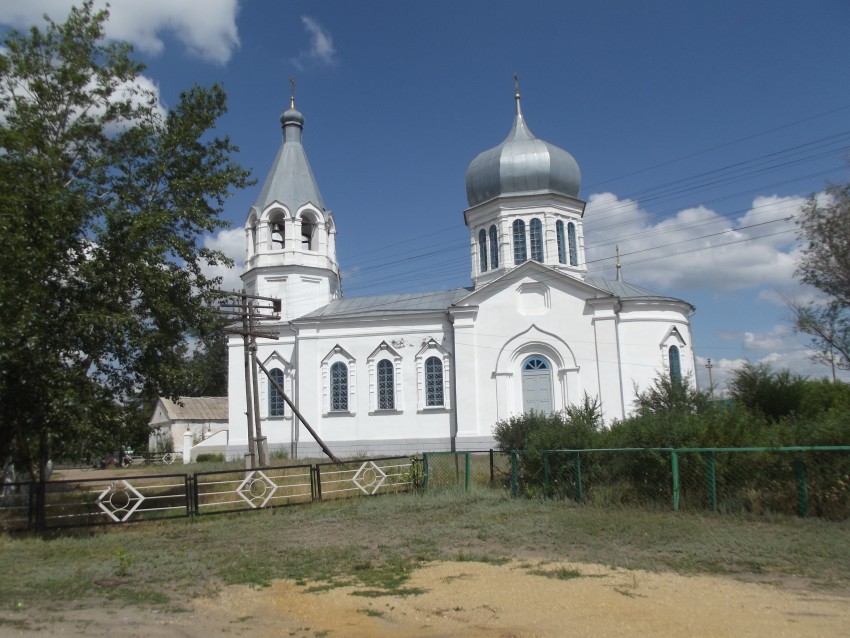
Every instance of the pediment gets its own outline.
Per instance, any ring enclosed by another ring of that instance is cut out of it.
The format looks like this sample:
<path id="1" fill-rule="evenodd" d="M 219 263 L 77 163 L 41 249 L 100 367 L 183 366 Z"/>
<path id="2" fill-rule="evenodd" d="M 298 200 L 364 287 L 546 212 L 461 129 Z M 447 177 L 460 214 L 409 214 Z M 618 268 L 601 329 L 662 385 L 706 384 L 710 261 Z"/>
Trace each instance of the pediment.
<path id="1" fill-rule="evenodd" d="M 489 299 L 509 288 L 515 288 L 518 293 L 541 294 L 548 289 L 556 289 L 583 301 L 590 298 L 613 299 L 614 295 L 609 292 L 596 287 L 568 274 L 534 261 L 527 261 L 521 265 L 508 271 L 496 279 L 482 286 L 452 305 L 459 307 L 480 305 Z"/>

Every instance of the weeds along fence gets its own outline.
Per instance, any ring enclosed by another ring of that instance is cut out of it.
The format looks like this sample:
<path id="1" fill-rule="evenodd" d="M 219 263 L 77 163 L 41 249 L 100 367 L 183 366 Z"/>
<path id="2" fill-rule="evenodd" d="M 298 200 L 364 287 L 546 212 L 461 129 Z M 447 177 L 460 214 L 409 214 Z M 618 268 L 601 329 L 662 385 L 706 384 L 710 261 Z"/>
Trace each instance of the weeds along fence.
<path id="1" fill-rule="evenodd" d="M 434 490 L 451 488 L 469 492 L 473 486 L 486 486 L 490 487 L 509 484 L 511 473 L 511 454 L 494 450 L 487 451 L 463 452 L 430 452 L 422 454 L 422 487 L 427 490 Z"/>
<path id="2" fill-rule="evenodd" d="M 332 463 L 270 467 L 250 470 L 240 469 L 179 474 L 129 475 L 101 478 L 50 481 L 42 483 L 5 483 L 0 504 L 0 531 L 44 530 L 99 525 L 119 525 L 127 523 L 281 507 L 318 501 L 410 491 L 422 485 L 422 459 L 414 457 L 384 457 L 349 461 L 339 465 Z"/>
<path id="3" fill-rule="evenodd" d="M 556 498 L 603 505 L 622 504 L 669 507 L 675 510 L 703 510 L 734 513 L 744 512 L 793 514 L 840 520 L 850 518 L 850 446 L 834 447 L 730 448 L 660 448 L 515 451 L 510 454 L 510 488 L 513 496 Z"/>

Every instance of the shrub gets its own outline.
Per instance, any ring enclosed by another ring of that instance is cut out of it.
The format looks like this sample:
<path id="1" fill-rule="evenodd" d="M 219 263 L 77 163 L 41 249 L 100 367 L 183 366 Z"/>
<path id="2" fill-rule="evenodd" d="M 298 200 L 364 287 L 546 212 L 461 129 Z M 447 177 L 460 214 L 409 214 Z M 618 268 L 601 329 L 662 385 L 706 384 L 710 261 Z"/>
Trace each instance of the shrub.
<path id="1" fill-rule="evenodd" d="M 201 453 L 196 457 L 196 462 L 200 463 L 211 462 L 221 462 L 225 461 L 223 453 Z"/>

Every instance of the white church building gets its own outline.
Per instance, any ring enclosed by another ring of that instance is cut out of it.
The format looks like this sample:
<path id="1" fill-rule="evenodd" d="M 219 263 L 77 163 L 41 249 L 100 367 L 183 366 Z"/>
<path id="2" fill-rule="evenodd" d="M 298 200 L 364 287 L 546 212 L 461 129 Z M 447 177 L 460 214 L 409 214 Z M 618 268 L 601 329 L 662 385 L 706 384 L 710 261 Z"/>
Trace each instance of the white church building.
<path id="1" fill-rule="evenodd" d="M 588 396 L 599 399 L 607 423 L 630 413 L 637 388 L 645 388 L 659 374 L 694 378 L 695 361 L 689 319 L 695 309 L 687 301 L 660 295 L 617 279 L 607 280 L 587 273 L 583 219 L 586 203 L 579 198 L 580 170 L 570 153 L 533 136 L 524 119 L 517 91 L 514 124 L 504 142 L 477 155 L 466 172 L 467 209 L 463 212 L 470 239 L 471 286 L 452 290 L 349 298 L 342 297 L 334 215 L 325 205 L 302 144 L 304 117 L 293 105 L 282 114 L 283 142 L 245 225 L 247 252 L 242 278 L 246 292 L 281 299 L 281 320 L 262 326 L 280 335 L 278 340 L 258 339 L 258 356 L 309 423 L 337 456 L 360 454 L 404 454 L 421 451 L 487 449 L 495 444 L 492 434 L 496 421 L 532 410 L 558 412 Z M 322 455 L 317 444 L 261 372 L 260 418 L 269 450 L 281 449 L 300 457 Z M 248 435 L 242 337 L 230 336 L 228 457 L 246 453 Z"/>

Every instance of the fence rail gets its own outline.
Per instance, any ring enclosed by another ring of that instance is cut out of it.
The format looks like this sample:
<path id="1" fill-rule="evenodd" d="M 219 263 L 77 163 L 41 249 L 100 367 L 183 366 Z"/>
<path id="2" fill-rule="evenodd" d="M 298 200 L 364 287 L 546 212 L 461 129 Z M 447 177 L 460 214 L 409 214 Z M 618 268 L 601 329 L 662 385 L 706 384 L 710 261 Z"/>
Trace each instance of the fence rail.
<path id="1" fill-rule="evenodd" d="M 161 519 L 246 511 L 308 503 L 318 500 L 348 498 L 409 491 L 420 486 L 421 460 L 414 457 L 383 457 L 332 464 L 299 465 L 203 472 L 191 474 L 137 475 L 50 481 L 42 483 L 4 483 L 0 510 L 0 531 L 16 531 L 97 525 L 120 525 L 126 523 Z"/>
<path id="2" fill-rule="evenodd" d="M 687 511 L 777 513 L 837 519 L 850 519 L 850 446 L 832 447 L 738 448 L 650 448 L 483 452 L 428 452 L 419 457 L 386 457 L 330 463 L 162 475 L 135 475 L 35 483 L 5 483 L 0 504 L 0 530 L 50 529 L 91 525 L 120 525 L 124 523 L 252 510 L 409 491 L 450 489 L 468 492 L 475 486 L 505 487 L 516 497 L 541 497 L 604 505 L 658 506 Z"/>
<path id="3" fill-rule="evenodd" d="M 814 446 L 809 447 L 757 448 L 659 448 L 517 451 L 511 453 L 510 489 L 514 496 L 537 496 L 568 499 L 599 504 L 669 505 L 673 510 L 707 510 L 719 512 L 770 512 L 839 519 L 850 518 L 850 446 Z"/>

